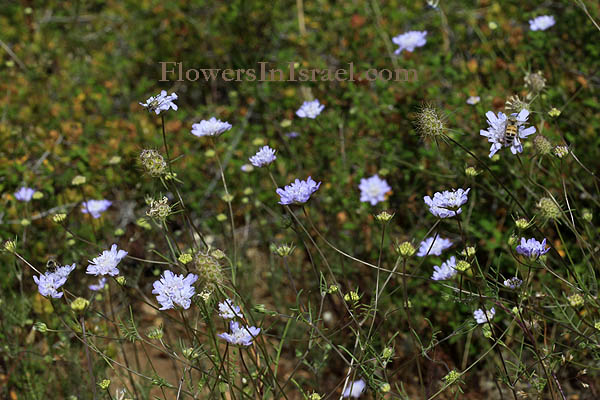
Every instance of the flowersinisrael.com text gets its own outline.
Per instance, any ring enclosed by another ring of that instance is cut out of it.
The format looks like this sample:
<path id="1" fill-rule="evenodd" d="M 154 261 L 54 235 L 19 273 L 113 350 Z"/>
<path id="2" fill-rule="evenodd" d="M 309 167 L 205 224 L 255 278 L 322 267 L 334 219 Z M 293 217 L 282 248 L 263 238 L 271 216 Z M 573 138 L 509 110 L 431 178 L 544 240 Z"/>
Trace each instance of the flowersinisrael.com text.
<path id="1" fill-rule="evenodd" d="M 161 70 L 161 82 L 172 81 L 213 81 L 217 80 L 230 81 L 287 82 L 328 81 L 373 81 L 378 80 L 404 82 L 414 82 L 418 80 L 417 70 L 413 69 L 396 68 L 390 69 L 379 69 L 371 68 L 364 71 L 357 71 L 352 62 L 348 63 L 346 68 L 329 69 L 301 68 L 299 62 L 288 62 L 286 68 L 270 68 L 268 62 L 258 62 L 257 68 L 242 69 L 222 68 L 186 68 L 182 62 L 159 62 Z"/>

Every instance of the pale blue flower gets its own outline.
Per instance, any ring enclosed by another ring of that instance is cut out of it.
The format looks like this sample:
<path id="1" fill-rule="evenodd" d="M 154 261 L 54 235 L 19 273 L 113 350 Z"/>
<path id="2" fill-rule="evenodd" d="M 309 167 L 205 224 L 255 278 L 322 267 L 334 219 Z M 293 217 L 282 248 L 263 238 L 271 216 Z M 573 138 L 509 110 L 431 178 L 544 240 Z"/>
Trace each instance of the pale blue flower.
<path id="1" fill-rule="evenodd" d="M 440 237 L 436 235 L 435 237 L 431 237 L 427 238 L 420 243 L 419 249 L 416 255 L 419 257 L 423 257 L 429 255 L 440 256 L 444 250 L 449 248 L 454 244 L 449 239 Z"/>
<path id="2" fill-rule="evenodd" d="M 286 137 L 293 139 L 294 138 L 297 138 L 301 135 L 298 132 L 294 131 L 288 133 L 287 132 Z"/>
<path id="3" fill-rule="evenodd" d="M 475 310 L 473 314 L 474 318 L 478 324 L 483 324 L 489 322 L 487 321 L 491 322 L 495 314 L 495 310 L 493 306 L 492 308 L 485 312 L 481 309 L 479 309 Z"/>
<path id="4" fill-rule="evenodd" d="M 409 31 L 392 38 L 392 42 L 400 47 L 394 51 L 395 54 L 399 54 L 405 50 L 409 52 L 414 52 L 415 48 L 425 46 L 426 42 L 427 31 Z"/>
<path id="5" fill-rule="evenodd" d="M 16 192 L 14 194 L 15 197 L 18 201 L 27 202 L 31 201 L 32 198 L 34 193 L 35 193 L 35 189 L 30 188 L 26 186 L 22 187 Z"/>
<path id="6" fill-rule="evenodd" d="M 555 20 L 554 16 L 549 15 L 545 15 L 543 16 L 539 16 L 533 19 L 529 20 L 530 28 L 533 31 L 544 31 L 549 28 L 555 25 Z"/>
<path id="7" fill-rule="evenodd" d="M 199 123 L 193 124 L 192 127 L 191 133 L 197 137 L 210 136 L 219 136 L 226 131 L 230 130 L 233 126 L 227 122 L 224 122 L 213 117 L 208 120 L 203 120 Z"/>
<path id="8" fill-rule="evenodd" d="M 158 115 L 163 111 L 169 110 L 170 108 L 176 111 L 178 108 L 174 101 L 179 97 L 174 93 L 168 96 L 166 91 L 162 90 L 160 94 L 156 96 L 152 96 L 147 99 L 146 103 L 138 103 L 146 108 L 151 112 L 154 111 Z"/>
<path id="9" fill-rule="evenodd" d="M 452 256 L 440 266 L 434 266 L 434 271 L 431 278 L 433 280 L 446 280 L 452 278 L 457 273 L 456 266 L 456 257 Z"/>
<path id="10" fill-rule="evenodd" d="M 220 337 L 226 340 L 230 343 L 236 345 L 248 346 L 252 344 L 253 339 L 260 333 L 261 329 L 253 326 L 242 326 L 237 322 L 232 321 L 230 324 L 231 333 L 222 333 L 218 335 Z"/>
<path id="11" fill-rule="evenodd" d="M 165 310 L 174 308 L 176 305 L 181 307 L 184 309 L 188 309 L 191 304 L 191 299 L 195 293 L 195 288 L 192 286 L 199 277 L 191 273 L 184 277 L 183 273 L 182 275 L 174 274 L 172 271 L 166 270 L 161 278 L 154 282 L 152 293 L 157 295 L 157 300 L 161 306 L 160 310 Z"/>
<path id="12" fill-rule="evenodd" d="M 385 200 L 385 194 L 393 189 L 391 189 L 386 180 L 382 179 L 376 174 L 369 178 L 362 178 L 360 181 L 359 188 L 361 192 L 360 199 L 361 202 L 368 202 L 372 205 L 375 205 L 380 202 Z"/>
<path id="13" fill-rule="evenodd" d="M 516 289 L 520 287 L 522 285 L 523 281 L 517 277 L 516 276 L 506 280 L 505 279 L 503 283 L 505 287 L 512 289 Z"/>
<path id="14" fill-rule="evenodd" d="M 226 300 L 218 304 L 219 312 L 219 316 L 225 319 L 232 319 L 236 317 L 243 317 L 240 307 L 235 305 L 231 299 L 226 299 Z"/>
<path id="15" fill-rule="evenodd" d="M 429 196 L 424 196 L 424 201 L 429 207 L 429 211 L 438 218 L 446 218 L 453 217 L 462 213 L 462 208 L 460 207 L 468 201 L 468 195 L 470 188 L 465 189 L 460 188 L 455 190 L 453 188 L 451 191 L 447 190 L 442 192 L 435 192 L 433 199 Z"/>
<path id="16" fill-rule="evenodd" d="M 466 103 L 470 105 L 474 105 L 480 102 L 480 97 L 478 96 L 470 96 L 466 101 Z"/>
<path id="17" fill-rule="evenodd" d="M 347 398 L 349 397 L 358 398 L 362 395 L 366 387 L 366 382 L 362 379 L 358 379 L 360 380 L 353 381 L 348 383 L 346 387 L 346 388 L 342 394 L 342 397 Z"/>
<path id="18" fill-rule="evenodd" d="M 300 108 L 296 111 L 296 115 L 301 118 L 307 118 L 314 119 L 321 113 L 325 106 L 320 104 L 318 99 L 311 101 L 305 101 Z"/>
<path id="19" fill-rule="evenodd" d="M 120 274 L 117 266 L 120 262 L 129 252 L 122 250 L 118 250 L 117 245 L 113 244 L 110 250 L 105 250 L 97 257 L 91 261 L 87 268 L 86 273 L 92 275 L 101 276 L 107 275 L 114 276 Z"/>
<path id="20" fill-rule="evenodd" d="M 535 126 L 525 127 L 529 114 L 528 110 L 524 109 L 517 113 L 510 114 L 516 119 L 515 123 L 518 128 L 518 133 L 512 141 L 506 141 L 505 136 L 506 128 L 509 122 L 508 118 L 503 112 L 499 112 L 497 117 L 492 111 L 488 111 L 486 115 L 489 126 L 487 130 L 480 130 L 480 135 L 488 138 L 488 142 L 492 143 L 489 155 L 490 158 L 503 147 L 510 147 L 512 154 L 522 153 L 523 150 L 521 140 L 536 132 Z"/>
<path id="21" fill-rule="evenodd" d="M 546 248 L 546 244 L 547 240 L 544 238 L 542 242 L 537 241 L 534 237 L 526 240 L 525 238 L 521 238 L 520 245 L 517 245 L 516 249 L 517 253 L 521 254 L 527 257 L 535 259 L 542 255 L 547 253 L 551 248 Z"/>
<path id="22" fill-rule="evenodd" d="M 91 200 L 82 203 L 81 212 L 85 214 L 90 214 L 94 219 L 100 218 L 101 214 L 109 208 L 112 204 L 112 202 L 108 200 Z"/>
<path id="23" fill-rule="evenodd" d="M 271 164 L 276 159 L 275 150 L 267 146 L 263 146 L 255 155 L 249 158 L 249 161 L 256 167 L 262 167 Z"/>
<path id="24" fill-rule="evenodd" d="M 57 290 L 65 284 L 69 275 L 75 268 L 77 264 L 71 264 L 73 265 L 59 267 L 53 271 L 47 271 L 39 276 L 33 276 L 33 280 L 38 286 L 38 290 L 41 295 L 45 297 L 60 298 L 63 296 L 63 292 Z"/>
<path id="25" fill-rule="evenodd" d="M 98 280 L 98 283 L 96 284 L 89 285 L 88 288 L 93 291 L 98 291 L 103 290 L 106 284 L 108 278 L 102 277 Z"/>
<path id="26" fill-rule="evenodd" d="M 289 185 L 286 185 L 283 189 L 279 188 L 275 191 L 280 197 L 279 204 L 285 205 L 294 204 L 301 204 L 307 202 L 312 194 L 318 190 L 322 182 L 315 182 L 310 176 L 304 181 L 297 179 Z"/>

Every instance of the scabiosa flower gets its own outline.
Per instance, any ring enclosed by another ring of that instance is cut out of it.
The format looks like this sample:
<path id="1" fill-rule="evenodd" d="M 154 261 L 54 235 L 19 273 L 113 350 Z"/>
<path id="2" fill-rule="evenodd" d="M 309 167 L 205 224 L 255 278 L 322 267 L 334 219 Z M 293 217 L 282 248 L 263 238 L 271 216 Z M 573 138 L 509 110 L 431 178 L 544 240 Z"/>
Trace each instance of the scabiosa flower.
<path id="1" fill-rule="evenodd" d="M 357 398 L 361 396 L 366 386 L 366 382 L 362 379 L 358 379 L 360 380 L 353 381 L 349 383 L 348 384 L 346 388 L 342 394 L 342 397 L 346 398 L 349 397 Z"/>
<path id="2" fill-rule="evenodd" d="M 301 118 L 307 118 L 314 119 L 321 113 L 325 106 L 320 104 L 319 100 L 317 99 L 311 101 L 305 101 L 300 108 L 296 111 L 296 115 Z"/>
<path id="3" fill-rule="evenodd" d="M 516 248 L 516 252 L 527 257 L 535 259 L 542 255 L 547 253 L 551 249 L 546 247 L 546 241 L 545 237 L 541 243 L 534 238 L 526 239 L 521 237 L 521 243 Z"/>
<path id="4" fill-rule="evenodd" d="M 33 277 L 34 282 L 38 285 L 38 290 L 41 295 L 45 297 L 61 298 L 64 293 L 57 290 L 65 284 L 69 275 L 75 268 L 77 264 L 73 264 L 70 266 L 62 266 L 53 271 L 47 271 L 39 276 L 39 278 L 36 276 Z"/>
<path id="5" fill-rule="evenodd" d="M 487 310 L 487 312 L 485 312 L 481 309 L 479 309 L 475 310 L 473 314 L 474 318 L 478 324 L 482 324 L 487 323 L 487 322 L 492 320 L 495 314 L 495 310 L 493 306 L 491 309 Z"/>
<path id="6" fill-rule="evenodd" d="M 231 299 L 226 299 L 226 300 L 218 304 L 219 312 L 219 316 L 225 319 L 232 319 L 236 317 L 243 317 L 239 306 L 236 306 Z"/>
<path id="7" fill-rule="evenodd" d="M 166 111 L 170 109 L 170 108 L 176 111 L 178 107 L 174 102 L 178 97 L 175 93 L 171 93 L 171 95 L 167 95 L 167 91 L 162 90 L 160 94 L 156 96 L 152 96 L 147 99 L 146 103 L 138 103 L 146 108 L 151 112 L 154 111 L 158 116 L 161 111 Z"/>
<path id="8" fill-rule="evenodd" d="M 297 179 L 289 185 L 286 185 L 283 189 L 279 188 L 275 191 L 280 197 L 279 204 L 285 205 L 294 204 L 301 204 L 307 202 L 312 194 L 318 190 L 322 182 L 315 182 L 310 176 L 304 181 Z"/>
<path id="9" fill-rule="evenodd" d="M 480 102 L 480 97 L 478 96 L 470 96 L 466 101 L 466 103 L 470 105 L 474 105 Z"/>
<path id="10" fill-rule="evenodd" d="M 517 125 L 518 133 L 512 141 L 505 142 L 505 136 L 506 128 L 509 123 L 509 119 L 503 112 L 499 112 L 497 117 L 492 111 L 488 111 L 486 115 L 489 126 L 488 130 L 480 130 L 480 135 L 488 138 L 488 142 L 492 143 L 489 156 L 490 158 L 499 150 L 503 147 L 510 147 L 513 154 L 522 153 L 522 145 L 520 140 L 536 132 L 536 128 L 532 126 L 526 128 L 525 126 L 530 112 L 526 109 L 522 109 L 518 114 L 514 113 L 510 115 L 515 118 L 515 124 Z"/>
<path id="11" fill-rule="evenodd" d="M 105 250 L 97 257 L 91 261 L 87 268 L 86 273 L 92 275 L 107 275 L 114 276 L 120 274 L 117 266 L 120 262 L 129 252 L 122 250 L 118 250 L 117 245 L 113 244 L 110 250 Z"/>
<path id="12" fill-rule="evenodd" d="M 440 256 L 443 251 L 451 247 L 453 243 L 448 239 L 437 236 L 427 238 L 420 243 L 419 249 L 416 255 L 419 257 L 423 257 L 429 255 L 433 255 Z"/>
<path id="13" fill-rule="evenodd" d="M 517 277 L 516 276 L 506 280 L 505 279 L 503 283 L 505 287 L 512 289 L 516 289 L 520 287 L 522 285 L 523 281 Z"/>
<path id="14" fill-rule="evenodd" d="M 249 160 L 253 166 L 258 167 L 262 167 L 271 164 L 276 159 L 275 150 L 267 146 L 263 146 L 255 155 L 249 158 Z"/>
<path id="15" fill-rule="evenodd" d="M 433 280 L 446 280 L 452 278 L 457 273 L 456 266 L 456 259 L 453 255 L 445 262 L 440 266 L 434 266 L 434 271 L 431 278 Z"/>
<path id="16" fill-rule="evenodd" d="M 191 133 L 197 137 L 210 136 L 219 136 L 226 131 L 232 128 L 232 125 L 227 122 L 224 122 L 213 117 L 208 120 L 203 120 L 199 123 L 193 124 L 192 127 Z"/>
<path id="17" fill-rule="evenodd" d="M 261 329 L 253 326 L 242 326 L 237 322 L 232 321 L 230 324 L 231 333 L 222 333 L 218 335 L 220 337 L 226 340 L 230 343 L 236 345 L 240 345 L 247 346 L 251 345 L 254 338 L 260 333 Z"/>
<path id="18" fill-rule="evenodd" d="M 465 189 L 460 188 L 455 190 L 453 188 L 451 191 L 447 190 L 442 192 L 435 192 L 433 199 L 429 196 L 424 196 L 424 201 L 429 207 L 430 212 L 435 216 L 439 218 L 446 218 L 453 217 L 462 213 L 462 208 L 460 207 L 468 201 L 468 195 L 470 188 Z"/>
<path id="19" fill-rule="evenodd" d="M 191 304 L 191 299 L 195 292 L 195 288 L 191 285 L 198 279 L 197 275 L 190 273 L 184 278 L 183 274 L 179 275 L 167 270 L 166 270 L 161 278 L 154 282 L 152 293 L 157 295 L 157 300 L 161 306 L 160 310 L 165 310 L 174 308 L 176 305 L 180 306 L 184 309 L 188 309 Z"/>
<path id="20" fill-rule="evenodd" d="M 543 16 L 539 16 L 533 19 L 529 20 L 530 28 L 533 31 L 543 31 L 551 27 L 555 24 L 555 21 L 554 16 L 549 15 L 545 15 Z"/>
<path id="21" fill-rule="evenodd" d="M 85 214 L 89 214 L 95 219 L 99 218 L 103 212 L 107 210 L 112 204 L 112 202 L 108 200 L 91 200 L 82 203 L 81 212 Z"/>
<path id="22" fill-rule="evenodd" d="M 393 53 L 398 54 L 405 50 L 409 52 L 413 52 L 415 48 L 425 46 L 426 42 L 427 31 L 411 31 L 404 33 L 397 36 L 392 39 L 393 43 L 400 47 Z"/>
<path id="23" fill-rule="evenodd" d="M 19 201 L 26 202 L 32 201 L 31 200 L 36 190 L 31 188 L 23 186 L 25 187 L 21 187 L 17 192 L 14 193 L 15 198 Z"/>
<path id="24" fill-rule="evenodd" d="M 301 135 L 298 132 L 294 131 L 288 133 L 287 132 L 286 137 L 293 139 L 294 138 L 297 138 Z"/>
<path id="25" fill-rule="evenodd" d="M 361 192 L 360 199 L 361 202 L 368 202 L 372 205 L 375 205 L 380 202 L 385 200 L 385 194 L 392 190 L 385 179 L 382 179 L 376 174 L 369 178 L 362 178 L 359 185 L 359 188 Z"/>
<path id="26" fill-rule="evenodd" d="M 97 284 L 93 284 L 88 286 L 89 289 L 93 291 L 98 291 L 103 290 L 107 281 L 107 278 L 103 277 L 101 277 L 98 282 Z"/>

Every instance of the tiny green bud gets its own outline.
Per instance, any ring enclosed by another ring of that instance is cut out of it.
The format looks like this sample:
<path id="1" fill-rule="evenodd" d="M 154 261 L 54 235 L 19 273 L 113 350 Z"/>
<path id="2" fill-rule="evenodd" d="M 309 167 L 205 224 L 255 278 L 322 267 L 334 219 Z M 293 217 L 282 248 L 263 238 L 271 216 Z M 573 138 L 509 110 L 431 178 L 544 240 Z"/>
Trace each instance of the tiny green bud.
<path id="1" fill-rule="evenodd" d="M 178 259 L 182 264 L 186 264 L 192 261 L 193 259 L 192 255 L 188 253 L 182 253 L 178 258 Z"/>
<path id="2" fill-rule="evenodd" d="M 252 144 L 256 146 L 260 146 L 264 144 L 264 139 L 262 138 L 255 138 L 252 142 Z"/>
<path id="3" fill-rule="evenodd" d="M 211 149 L 207 149 L 209 150 L 206 150 L 204 154 L 207 158 L 211 158 L 215 156 L 216 154 L 215 150 Z"/>
<path id="4" fill-rule="evenodd" d="M 461 260 L 456 263 L 456 269 L 459 271 L 463 272 L 470 268 L 471 264 L 468 262 L 464 260 Z"/>
<path id="5" fill-rule="evenodd" d="M 509 237 L 508 242 L 509 246 L 513 247 L 514 246 L 518 243 L 519 238 L 515 235 L 514 234 Z"/>
<path id="6" fill-rule="evenodd" d="M 523 230 L 524 230 L 530 227 L 531 223 L 531 222 L 524 218 L 520 218 L 516 220 L 515 223 L 518 229 Z"/>
<path id="7" fill-rule="evenodd" d="M 233 202 L 234 196 L 230 194 L 224 194 L 221 199 L 227 203 Z"/>
<path id="8" fill-rule="evenodd" d="M 280 125 L 282 128 L 286 128 L 292 125 L 292 121 L 288 119 L 285 119 L 281 121 Z"/>
<path id="9" fill-rule="evenodd" d="M 122 286 L 124 286 L 126 282 L 126 278 L 123 276 L 117 276 L 116 279 L 117 283 Z"/>
<path id="10" fill-rule="evenodd" d="M 569 295 L 568 300 L 569 302 L 572 307 L 576 308 L 580 307 L 584 305 L 584 298 L 579 294 L 574 294 L 570 296 Z"/>
<path id="11" fill-rule="evenodd" d="M 496 30 L 498 28 L 498 24 L 496 22 L 492 21 L 491 20 L 488 24 L 488 27 L 492 30 Z"/>
<path id="12" fill-rule="evenodd" d="M 23 226 L 27 226 L 31 225 L 31 221 L 29 219 L 23 218 L 25 219 L 21 219 L 20 224 Z"/>
<path id="13" fill-rule="evenodd" d="M 243 194 L 248 196 L 249 195 L 253 194 L 254 192 L 252 188 L 250 187 L 248 187 L 244 189 Z"/>
<path id="14" fill-rule="evenodd" d="M 593 218 L 593 214 L 592 214 L 591 210 L 588 209 L 584 209 L 582 212 L 582 217 L 585 221 L 590 222 L 591 222 Z"/>
<path id="15" fill-rule="evenodd" d="M 103 390 L 107 390 L 110 385 L 111 381 L 109 379 L 105 379 L 98 383 L 99 387 Z"/>
<path id="16" fill-rule="evenodd" d="M 465 170 L 465 174 L 470 177 L 474 177 L 478 175 L 481 172 L 477 171 L 474 167 L 467 167 Z"/>
<path id="17" fill-rule="evenodd" d="M 53 222 L 58 223 L 59 223 L 63 222 L 66 218 L 66 214 L 64 213 L 56 213 L 58 214 L 54 214 L 52 217 Z"/>
<path id="18" fill-rule="evenodd" d="M 80 311 L 78 312 L 85 310 L 89 305 L 89 301 L 86 299 L 81 297 L 77 297 L 76 299 L 71 302 L 71 308 L 75 311 Z"/>
<path id="19" fill-rule="evenodd" d="M 567 146 L 562 145 L 558 145 L 553 149 L 554 153 L 557 157 L 561 159 L 567 155 L 568 155 L 569 151 Z"/>
<path id="20" fill-rule="evenodd" d="M 108 162 L 110 165 L 114 165 L 120 163 L 121 159 L 121 157 L 116 155 L 112 157 L 111 157 Z"/>
<path id="21" fill-rule="evenodd" d="M 78 175 L 74 177 L 71 182 L 72 185 L 77 186 L 84 184 L 86 181 L 86 177 L 81 175 Z"/>
<path id="22" fill-rule="evenodd" d="M 308 400 L 321 400 L 322 398 L 320 394 L 316 393 L 311 393 L 313 394 L 309 395 Z"/>
<path id="23" fill-rule="evenodd" d="M 161 327 L 156 327 L 150 329 L 147 334 L 148 338 L 156 340 L 158 340 L 162 339 L 163 335 L 163 331 Z"/>
<path id="24" fill-rule="evenodd" d="M 211 292 L 207 290 L 202 290 L 204 291 L 200 292 L 198 296 L 206 303 L 209 299 L 211 294 L 212 294 Z"/>
<path id="25" fill-rule="evenodd" d="M 275 254 L 276 254 L 281 257 L 286 257 L 291 255 L 295 249 L 295 246 L 292 244 L 284 244 L 275 248 Z"/>
<path id="26" fill-rule="evenodd" d="M 391 389 L 391 385 L 389 383 L 385 382 L 380 387 L 381 392 L 386 393 L 388 393 Z"/>
<path id="27" fill-rule="evenodd" d="M 41 333 L 46 333 L 48 330 L 47 326 L 45 323 L 41 322 L 36 322 L 33 327 L 35 330 Z"/>
<path id="28" fill-rule="evenodd" d="M 462 374 L 455 370 L 451 370 L 447 375 L 443 377 L 444 382 L 448 385 L 451 385 L 455 383 L 460 380 L 461 375 Z"/>
<path id="29" fill-rule="evenodd" d="M 345 301 L 351 301 L 356 302 L 360 300 L 360 296 L 359 295 L 356 291 L 351 291 L 345 295 L 344 298 Z"/>
<path id="30" fill-rule="evenodd" d="M 45 195 L 41 192 L 38 191 L 34 192 L 34 193 L 32 197 L 34 200 L 38 200 L 43 198 L 44 196 Z"/>
<path id="31" fill-rule="evenodd" d="M 225 214 L 221 213 L 216 216 L 217 221 L 222 222 L 223 222 L 227 220 L 227 216 Z"/>
<path id="32" fill-rule="evenodd" d="M 4 249 L 9 252 L 13 254 L 16 250 L 16 241 L 10 240 L 9 240 L 4 243 Z"/>
<path id="33" fill-rule="evenodd" d="M 394 214 L 391 214 L 386 211 L 383 211 L 376 216 L 376 219 L 381 222 L 387 222 L 393 218 Z"/>
<path id="34" fill-rule="evenodd" d="M 557 117 L 561 115 L 561 111 L 554 107 L 549 111 L 548 110 L 548 115 L 553 118 Z"/>
<path id="35" fill-rule="evenodd" d="M 116 237 L 117 236 L 121 236 L 125 234 L 125 233 L 124 229 L 120 228 L 117 228 L 114 233 Z"/>
<path id="36" fill-rule="evenodd" d="M 192 348 L 191 347 L 189 348 L 183 349 L 183 356 L 191 360 L 198 357 L 198 353 Z"/>
<path id="37" fill-rule="evenodd" d="M 338 286 L 333 284 L 331 285 L 330 285 L 328 289 L 328 293 L 331 294 L 336 293 L 338 290 Z"/>
<path id="38" fill-rule="evenodd" d="M 218 260 L 224 259 L 226 255 L 225 254 L 222 250 L 218 249 L 216 249 L 211 252 L 211 256 Z"/>
<path id="39" fill-rule="evenodd" d="M 409 242 L 404 242 L 396 246 L 396 252 L 400 254 L 403 257 L 408 258 L 414 255 L 416 251 L 415 247 Z"/>

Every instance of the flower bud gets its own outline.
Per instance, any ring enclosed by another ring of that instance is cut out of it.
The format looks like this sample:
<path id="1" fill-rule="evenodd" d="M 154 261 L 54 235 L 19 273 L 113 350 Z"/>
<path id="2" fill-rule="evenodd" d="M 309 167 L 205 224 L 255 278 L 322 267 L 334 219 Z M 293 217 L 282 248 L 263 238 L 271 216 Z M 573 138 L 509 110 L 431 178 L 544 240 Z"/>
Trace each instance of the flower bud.
<path id="1" fill-rule="evenodd" d="M 89 305 L 89 301 L 86 299 L 81 297 L 77 297 L 76 299 L 71 302 L 71 308 L 75 311 L 81 312 L 82 311 L 86 309 Z"/>
<path id="2" fill-rule="evenodd" d="M 568 155 L 569 151 L 567 146 L 561 145 L 557 145 L 554 149 L 553 151 L 556 157 L 560 158 L 561 159 L 566 156 Z"/>
<path id="3" fill-rule="evenodd" d="M 572 307 L 577 308 L 578 308 L 584 305 L 584 298 L 579 294 L 574 294 L 570 296 L 569 295 L 568 300 L 569 302 Z"/>
<path id="4" fill-rule="evenodd" d="M 401 255 L 402 257 L 407 258 L 408 258 L 414 255 L 416 251 L 415 247 L 409 242 L 402 242 L 404 243 L 397 244 L 395 248 L 397 253 Z"/>
<path id="5" fill-rule="evenodd" d="M 110 385 L 111 381 L 109 379 L 105 379 L 98 383 L 99 387 L 103 390 L 107 390 Z"/>
<path id="6" fill-rule="evenodd" d="M 41 333 L 46 333 L 48 330 L 47 326 L 45 323 L 41 322 L 36 322 L 33 327 L 35 330 Z"/>
<path id="7" fill-rule="evenodd" d="M 73 186 L 77 186 L 82 185 L 86 182 L 86 177 L 81 175 L 77 175 L 72 179 L 71 183 Z"/>
<path id="8" fill-rule="evenodd" d="M 387 222 L 393 218 L 394 214 L 391 214 L 386 211 L 384 211 L 376 215 L 376 219 L 381 222 Z"/>
<path id="9" fill-rule="evenodd" d="M 456 270 L 463 272 L 470 268 L 471 264 L 468 262 L 464 260 L 461 260 L 456 263 Z"/>

